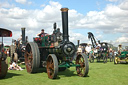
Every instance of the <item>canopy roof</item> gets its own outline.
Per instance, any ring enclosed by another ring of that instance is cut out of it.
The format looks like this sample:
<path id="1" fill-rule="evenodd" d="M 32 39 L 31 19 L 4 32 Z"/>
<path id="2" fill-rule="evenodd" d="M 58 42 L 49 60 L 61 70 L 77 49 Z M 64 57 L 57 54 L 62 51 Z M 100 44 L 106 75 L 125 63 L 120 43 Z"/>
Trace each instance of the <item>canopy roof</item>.
<path id="1" fill-rule="evenodd" d="M 0 28 L 0 37 L 12 37 L 12 32 L 11 31 L 6 29 Z"/>

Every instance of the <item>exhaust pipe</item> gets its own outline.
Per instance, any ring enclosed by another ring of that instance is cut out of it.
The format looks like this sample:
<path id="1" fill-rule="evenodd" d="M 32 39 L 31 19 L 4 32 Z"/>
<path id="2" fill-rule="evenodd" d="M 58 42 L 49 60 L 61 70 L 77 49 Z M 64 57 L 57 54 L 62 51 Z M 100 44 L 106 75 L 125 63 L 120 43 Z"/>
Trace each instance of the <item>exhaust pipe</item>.
<path id="1" fill-rule="evenodd" d="M 79 47 L 80 41 L 79 39 L 77 42 L 78 47 Z"/>
<path id="2" fill-rule="evenodd" d="M 69 41 L 68 28 L 68 10 L 70 9 L 66 8 L 61 8 L 62 14 L 62 23 L 63 35 L 63 42 L 68 42 Z"/>
<path id="3" fill-rule="evenodd" d="M 22 32 L 22 44 L 25 45 L 25 28 L 21 28 Z"/>

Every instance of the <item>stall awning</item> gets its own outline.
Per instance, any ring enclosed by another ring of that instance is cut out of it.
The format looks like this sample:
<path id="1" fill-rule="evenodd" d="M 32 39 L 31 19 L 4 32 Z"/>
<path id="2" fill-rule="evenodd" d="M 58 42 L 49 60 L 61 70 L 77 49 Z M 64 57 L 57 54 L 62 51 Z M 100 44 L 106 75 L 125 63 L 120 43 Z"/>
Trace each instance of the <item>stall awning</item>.
<path id="1" fill-rule="evenodd" d="M 12 32 L 11 31 L 6 29 L 0 28 L 0 37 L 12 37 Z"/>

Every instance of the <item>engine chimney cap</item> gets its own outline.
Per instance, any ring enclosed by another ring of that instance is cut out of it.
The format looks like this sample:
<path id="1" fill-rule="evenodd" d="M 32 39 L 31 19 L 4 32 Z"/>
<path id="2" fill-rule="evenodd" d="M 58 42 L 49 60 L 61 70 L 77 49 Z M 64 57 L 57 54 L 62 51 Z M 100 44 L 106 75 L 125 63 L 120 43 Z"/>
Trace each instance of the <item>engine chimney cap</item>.
<path id="1" fill-rule="evenodd" d="M 21 28 L 22 30 L 26 28 L 24 27 Z"/>
<path id="2" fill-rule="evenodd" d="M 61 9 L 62 12 L 66 12 L 70 9 L 66 8 L 61 8 Z"/>

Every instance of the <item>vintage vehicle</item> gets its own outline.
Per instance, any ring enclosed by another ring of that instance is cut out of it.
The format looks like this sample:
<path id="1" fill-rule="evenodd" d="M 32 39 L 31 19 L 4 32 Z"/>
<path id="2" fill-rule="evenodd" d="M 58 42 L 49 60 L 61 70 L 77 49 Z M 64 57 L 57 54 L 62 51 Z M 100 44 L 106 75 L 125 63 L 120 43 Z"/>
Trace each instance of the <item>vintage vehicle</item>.
<path id="1" fill-rule="evenodd" d="M 89 71 L 89 67 L 88 60 L 86 55 L 82 53 L 77 54 L 76 60 L 75 64 L 73 61 L 72 63 L 72 58 L 76 53 L 76 49 L 75 45 L 71 42 L 69 41 L 68 28 L 68 8 L 63 8 L 61 9 L 62 13 L 62 26 L 63 34 L 61 33 L 59 28 L 56 28 L 56 24 L 54 24 L 54 29 L 53 34 L 41 37 L 34 37 L 34 42 L 28 42 L 26 46 L 25 55 L 25 62 L 26 68 L 28 73 L 34 73 L 38 71 L 38 68 L 42 67 L 46 67 L 48 76 L 48 78 L 53 79 L 57 78 L 57 75 L 59 70 L 63 71 L 67 68 L 72 67 L 76 67 L 77 74 L 82 77 L 87 76 L 87 75 Z"/>
<path id="2" fill-rule="evenodd" d="M 5 49 L 4 50 L 3 37 L 12 37 L 12 32 L 11 31 L 6 29 L 0 28 L 0 37 L 2 37 L 2 44 L 0 46 L 0 78 L 4 78 L 6 76 L 8 69 L 8 64 L 7 57 L 7 53 Z"/>
<path id="3" fill-rule="evenodd" d="M 101 59 L 103 59 L 103 62 L 106 63 L 107 62 L 108 52 L 108 43 L 104 42 L 100 42 L 99 39 L 97 43 L 94 37 L 93 33 L 89 32 L 88 33 L 88 38 L 91 39 L 92 45 L 94 50 L 97 50 L 97 53 L 94 53 L 94 55 L 97 54 L 97 58 L 96 56 L 97 60 L 98 63 L 100 60 Z M 90 60 L 88 61 L 93 62 L 94 62 L 94 56 L 91 56 Z"/>
<path id="4" fill-rule="evenodd" d="M 123 50 L 121 53 L 122 54 L 117 54 L 114 58 L 114 64 L 123 63 L 128 63 L 128 46 L 125 46 L 124 52 Z"/>
<path id="5" fill-rule="evenodd" d="M 22 32 L 21 38 L 17 40 L 12 40 L 12 45 L 10 47 L 10 54 L 11 60 L 10 58 L 11 62 L 16 61 L 14 62 L 18 62 L 19 59 L 21 62 L 24 61 L 24 56 L 26 44 L 28 42 L 27 39 L 27 35 L 25 38 L 25 28 L 21 28 Z"/>
<path id="6" fill-rule="evenodd" d="M 99 56 L 97 57 L 97 61 L 100 61 L 100 59 L 103 59 L 103 62 L 106 63 L 107 62 L 108 54 L 108 43 L 104 42 L 100 43 L 101 47 L 100 48 Z"/>

